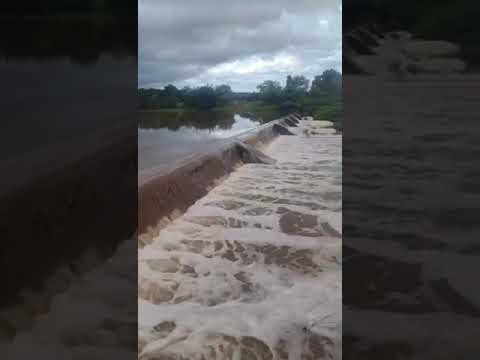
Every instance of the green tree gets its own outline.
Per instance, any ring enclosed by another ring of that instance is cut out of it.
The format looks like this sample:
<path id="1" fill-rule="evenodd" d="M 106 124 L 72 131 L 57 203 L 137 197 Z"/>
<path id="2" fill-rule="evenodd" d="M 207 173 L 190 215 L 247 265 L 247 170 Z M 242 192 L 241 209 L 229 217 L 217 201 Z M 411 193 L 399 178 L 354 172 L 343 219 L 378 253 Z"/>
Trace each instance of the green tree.
<path id="1" fill-rule="evenodd" d="M 325 71 L 320 75 L 316 76 L 312 82 L 311 92 L 314 93 L 322 91 L 331 92 L 335 92 L 335 93 L 340 91 L 342 86 L 342 75 L 337 71 L 333 69 L 329 69 Z"/>
<path id="2" fill-rule="evenodd" d="M 282 97 L 282 88 L 279 82 L 270 80 L 266 80 L 256 87 L 258 88 L 260 94 L 260 98 L 264 101 L 270 103 L 277 103 L 281 101 Z"/>
<path id="3" fill-rule="evenodd" d="M 208 85 L 191 90 L 188 95 L 189 105 L 199 109 L 203 109 L 205 110 L 214 108 L 217 104 L 217 100 L 214 88 Z"/>
<path id="4" fill-rule="evenodd" d="M 179 107 L 181 103 L 180 98 L 180 92 L 174 85 L 168 84 L 170 85 L 165 86 L 160 96 L 160 107 L 165 108 L 175 108 Z"/>
<path id="5" fill-rule="evenodd" d="M 230 96 L 232 93 L 231 87 L 228 85 L 222 84 L 224 85 L 219 85 L 215 87 L 215 92 L 217 96 Z"/>
<path id="6" fill-rule="evenodd" d="M 165 86 L 163 90 L 165 94 L 165 95 L 170 96 L 178 96 L 180 92 L 174 85 L 170 84 L 166 86 Z"/>
<path id="7" fill-rule="evenodd" d="M 288 75 L 287 78 L 285 89 L 286 92 L 295 94 L 304 93 L 308 91 L 309 85 L 309 81 L 306 77 L 301 75 L 292 77 L 291 75 Z"/>
<path id="8" fill-rule="evenodd" d="M 223 84 L 225 85 L 220 85 L 215 87 L 215 94 L 217 98 L 217 106 L 223 106 L 227 104 L 231 101 L 233 97 L 233 93 L 230 86 Z"/>

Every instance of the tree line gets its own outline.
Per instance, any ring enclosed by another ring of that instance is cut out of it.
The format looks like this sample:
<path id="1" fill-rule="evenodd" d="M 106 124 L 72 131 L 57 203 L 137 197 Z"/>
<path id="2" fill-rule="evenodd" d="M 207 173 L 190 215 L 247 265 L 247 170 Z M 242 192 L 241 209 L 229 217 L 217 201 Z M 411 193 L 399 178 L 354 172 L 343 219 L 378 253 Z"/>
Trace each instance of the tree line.
<path id="1" fill-rule="evenodd" d="M 246 93 L 234 93 L 230 86 L 225 84 L 217 86 L 207 85 L 195 88 L 187 87 L 180 89 L 170 84 L 161 89 L 139 89 L 140 107 L 144 109 L 172 109 L 187 108 L 207 110 L 228 105 L 236 101 L 260 101 L 265 104 L 275 106 L 286 110 L 299 110 L 310 105 L 331 104 L 339 102 L 341 97 L 342 77 L 340 73 L 332 69 L 325 71 L 320 75 L 314 77 L 311 83 L 305 76 L 300 75 L 294 76 L 288 75 L 284 88 L 278 81 L 267 80 L 257 86 L 258 92 Z"/>
<path id="2" fill-rule="evenodd" d="M 330 103 L 334 101 L 338 101 L 341 97 L 342 81 L 342 75 L 334 69 L 325 70 L 321 75 L 314 76 L 310 86 L 310 82 L 306 77 L 301 75 L 295 76 L 287 75 L 286 83 L 283 88 L 280 83 L 276 81 L 267 80 L 257 86 L 259 99 L 268 104 L 274 104 L 286 108 L 301 108 L 306 102 L 325 103 Z"/>
<path id="3" fill-rule="evenodd" d="M 215 87 L 208 85 L 194 88 L 186 87 L 179 89 L 173 85 L 169 84 L 162 89 L 139 89 L 140 104 L 140 108 L 148 108 L 171 109 L 188 108 L 206 110 L 225 105 L 231 102 L 236 97 L 229 85 L 220 85 Z"/>

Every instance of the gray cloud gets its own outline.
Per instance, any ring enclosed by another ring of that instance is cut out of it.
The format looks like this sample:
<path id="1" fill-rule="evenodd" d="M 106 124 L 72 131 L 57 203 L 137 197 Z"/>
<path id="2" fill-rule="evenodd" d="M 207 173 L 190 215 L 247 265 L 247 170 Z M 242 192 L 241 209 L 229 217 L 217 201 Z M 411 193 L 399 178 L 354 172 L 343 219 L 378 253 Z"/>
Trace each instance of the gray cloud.
<path id="1" fill-rule="evenodd" d="M 139 0 L 139 87 L 160 87 L 173 82 L 176 86 L 227 83 L 236 91 L 254 90 L 256 85 L 266 79 L 278 80 L 283 82 L 287 74 L 304 74 L 310 78 L 328 68 L 341 69 L 341 19 L 340 0 L 246 0 L 242 1 L 208 0 Z"/>

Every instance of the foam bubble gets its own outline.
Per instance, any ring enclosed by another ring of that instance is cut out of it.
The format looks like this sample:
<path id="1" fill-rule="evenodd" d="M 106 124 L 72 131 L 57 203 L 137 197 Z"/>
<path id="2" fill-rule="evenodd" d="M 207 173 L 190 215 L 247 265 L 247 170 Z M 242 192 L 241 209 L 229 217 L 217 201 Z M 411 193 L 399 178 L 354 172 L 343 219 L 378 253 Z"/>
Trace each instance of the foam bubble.
<path id="1" fill-rule="evenodd" d="M 196 359 L 304 359 L 326 357 L 341 358 L 341 138 L 335 134 L 323 123 L 306 119 L 297 126 L 288 129 L 298 136 L 281 136 L 262 150 L 277 161 L 273 164 L 244 164 L 187 210 L 185 214 L 167 225 L 150 244 L 139 250 L 139 328 L 140 359 L 152 359 L 157 357 Z"/>

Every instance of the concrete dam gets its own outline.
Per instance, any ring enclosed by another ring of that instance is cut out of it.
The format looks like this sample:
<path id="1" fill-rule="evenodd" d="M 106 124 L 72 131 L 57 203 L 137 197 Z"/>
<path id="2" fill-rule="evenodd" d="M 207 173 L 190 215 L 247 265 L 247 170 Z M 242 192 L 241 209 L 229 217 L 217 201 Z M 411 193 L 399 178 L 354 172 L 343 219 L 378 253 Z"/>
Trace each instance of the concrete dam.
<path id="1" fill-rule="evenodd" d="M 24 304 L 1 314 L 4 324 L 2 336 L 10 336 L 11 341 L 0 343 L 0 350 L 9 359 L 55 355 L 59 359 L 103 358 L 178 359 L 340 359 L 342 340 L 342 137 L 326 122 L 291 115 L 224 141 L 207 151 L 175 163 L 170 168 L 143 173 L 139 180 L 139 235 L 123 242 L 108 259 L 102 260 L 91 250 L 85 252 L 73 265 L 82 271 L 74 272 L 67 266 L 60 266 L 48 280 L 45 291 L 38 293 L 24 291 Z M 138 303 L 128 296 L 138 286 Z"/>
<path id="2" fill-rule="evenodd" d="M 216 149 L 184 160 L 166 171 L 149 173 L 139 179 L 138 294 L 138 357 L 142 359 L 341 359 L 342 327 L 342 137 L 326 122 L 318 121 L 293 114 L 228 140 Z"/>

